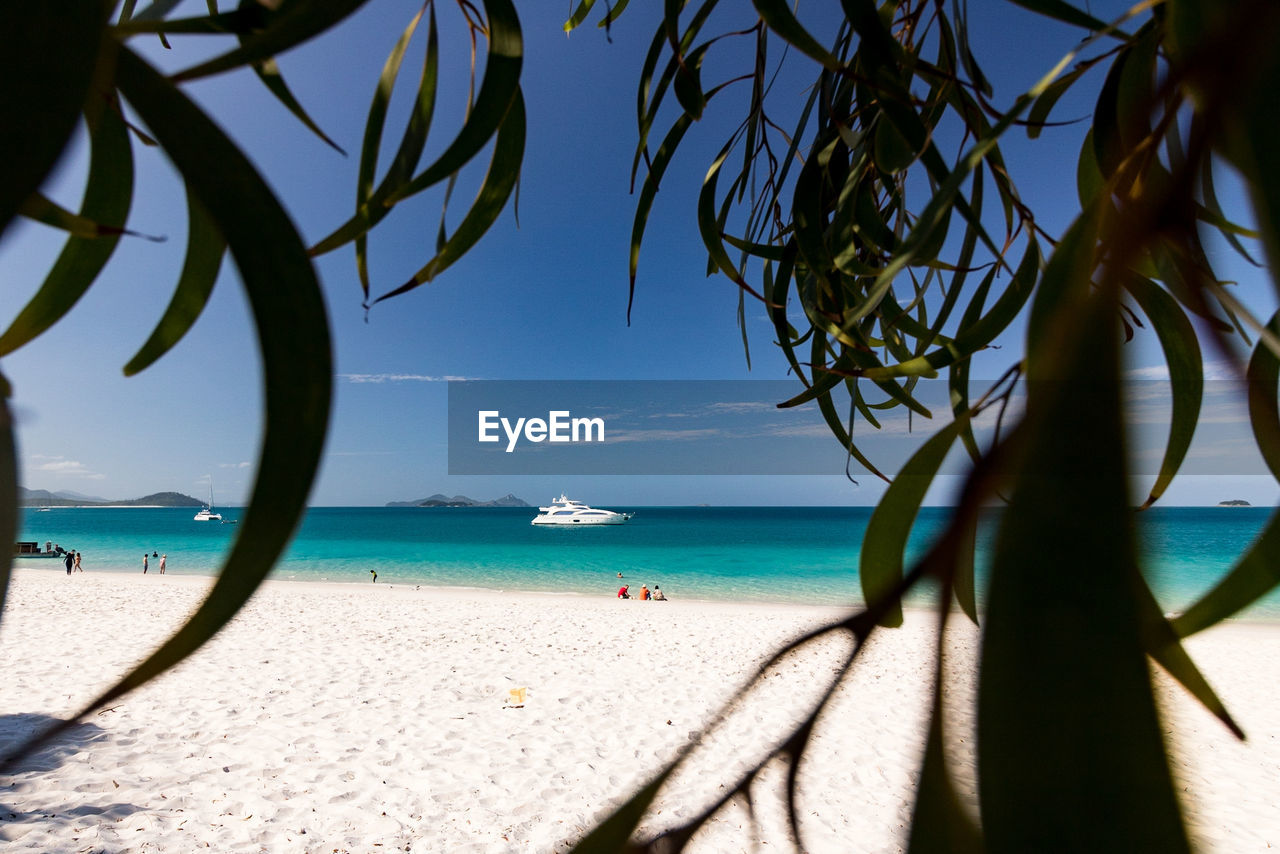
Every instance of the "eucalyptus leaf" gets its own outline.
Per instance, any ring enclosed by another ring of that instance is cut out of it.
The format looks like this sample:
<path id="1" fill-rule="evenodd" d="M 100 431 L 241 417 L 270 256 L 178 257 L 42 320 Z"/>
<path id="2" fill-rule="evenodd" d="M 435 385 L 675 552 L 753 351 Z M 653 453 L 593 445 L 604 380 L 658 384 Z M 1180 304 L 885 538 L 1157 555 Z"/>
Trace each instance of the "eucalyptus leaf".
<path id="1" fill-rule="evenodd" d="M 160 74 L 126 48 L 121 48 L 116 69 L 119 86 L 222 232 L 239 269 L 253 314 L 264 365 L 266 428 L 250 504 L 237 527 L 237 537 L 219 577 L 205 600 L 168 641 L 73 717 L 48 729 L 9 754 L 4 761 L 7 765 L 45 743 L 89 713 L 163 673 L 198 649 L 230 620 L 266 576 L 285 547 L 301 517 L 319 461 L 327 426 L 332 372 L 327 321 L 319 286 L 303 245 L 284 210 L 246 158 L 198 108 Z"/>
<path id="2" fill-rule="evenodd" d="M 0 35 L 0 78 L 9 82 L 0 88 L 0 232 L 6 228 L 23 203 L 41 186 L 70 138 L 89 92 L 106 24 L 106 11 L 101 0 L 45 0 L 41 2 L 17 2 L 6 4 Z M 16 81 L 40 81 L 40 85 L 19 85 Z"/>
<path id="3" fill-rule="evenodd" d="M 145 369 L 170 350 L 189 331 L 204 309 L 212 292 L 226 248 L 226 242 L 213 219 L 194 195 L 189 190 L 187 194 L 188 216 L 187 248 L 183 268 L 171 300 L 152 334 L 123 370 L 126 375 L 133 375 Z"/>
<path id="4" fill-rule="evenodd" d="M 39 289 L 0 337 L 0 355 L 11 353 L 47 331 L 70 310 L 91 286 L 113 253 L 129 213 L 133 187 L 133 162 L 127 126 L 115 108 L 99 110 L 90 127 L 90 159 L 89 176 L 80 213 L 81 218 L 112 228 L 115 233 L 99 237 L 69 237 L 53 266 Z"/>
<path id="5" fill-rule="evenodd" d="M 990 851 L 1131 850 L 1190 851 L 1169 769 L 1143 649 L 1132 522 L 1129 514 L 1118 383 L 1118 346 L 1113 329 L 1114 304 L 1103 295 L 1084 296 L 1087 280 L 1073 279 L 1067 299 L 1058 301 L 1062 321 L 1039 347 L 1042 379 L 1030 383 L 1027 407 L 1028 446 L 996 540 L 980 669 L 978 767 L 983 829 Z"/>

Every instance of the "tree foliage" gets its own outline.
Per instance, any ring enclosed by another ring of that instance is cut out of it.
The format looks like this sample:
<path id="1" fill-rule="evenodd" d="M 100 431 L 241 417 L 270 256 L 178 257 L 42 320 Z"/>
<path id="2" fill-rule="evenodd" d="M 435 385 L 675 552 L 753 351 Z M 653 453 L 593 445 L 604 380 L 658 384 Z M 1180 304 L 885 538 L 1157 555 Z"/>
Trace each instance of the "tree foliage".
<path id="1" fill-rule="evenodd" d="M 860 572 L 867 607 L 778 651 L 778 656 L 832 633 L 850 634 L 855 647 L 831 692 L 874 632 L 902 623 L 901 598 L 927 578 L 938 582 L 940 626 L 957 610 L 984 628 L 978 704 L 980 818 L 961 810 L 942 752 L 942 646 L 910 840 L 912 850 L 1184 850 L 1189 848 L 1153 697 L 1150 664 L 1159 664 L 1239 736 L 1239 729 L 1179 642 L 1252 604 L 1280 581 L 1280 515 L 1216 585 L 1182 615 L 1169 620 L 1148 586 L 1133 535 L 1121 341 L 1141 325 L 1153 329 L 1169 373 L 1172 405 L 1162 462 L 1141 507 L 1157 502 L 1183 464 L 1202 411 L 1205 344 L 1233 363 L 1247 388 L 1254 438 L 1273 476 L 1280 480 L 1280 319 L 1256 320 L 1215 270 L 1207 244 L 1218 240 L 1248 258 L 1247 243 L 1258 242 L 1273 266 L 1280 249 L 1280 163 L 1269 132 L 1280 90 L 1280 10 L 1266 0 L 1147 0 L 1109 23 L 1064 0 L 1011 0 L 1081 35 L 1073 53 L 1047 61 L 1042 80 L 1007 106 L 998 103 L 975 55 L 964 2 L 842 0 L 837 31 L 815 32 L 785 0 L 703 3 L 668 2 L 639 73 L 630 282 L 634 299 L 643 238 L 664 173 L 704 114 L 727 101 L 741 118 L 709 165 L 694 213 L 711 272 L 736 285 L 745 347 L 747 311 L 764 311 L 798 387 L 786 406 L 815 405 L 855 469 L 892 481 L 866 530 Z M 159 145 L 182 178 L 189 207 L 188 255 L 171 303 L 125 372 L 140 372 L 174 346 L 198 318 L 227 253 L 237 267 L 262 345 L 267 420 L 252 500 L 218 581 L 193 618 L 148 659 L 64 726 L 178 663 L 224 626 L 267 574 L 300 519 L 323 446 L 332 381 L 327 323 L 310 258 L 352 244 L 366 306 L 428 283 L 475 246 L 507 207 L 518 181 L 525 141 L 521 26 L 512 0 L 425 2 L 390 51 L 369 108 L 351 217 L 309 248 L 247 158 L 183 92 L 183 83 L 247 66 L 308 129 L 329 141 L 287 86 L 274 57 L 343 22 L 364 0 L 291 0 L 172 18 L 174 2 L 52 1 L 9 5 L 0 16 L 0 79 L 25 82 L 0 93 L 0 227 L 25 216 L 67 231 L 66 245 L 39 290 L 0 337 L 0 356 L 28 344 L 69 311 L 99 276 L 129 224 L 133 145 Z M 1021 196 L 1001 148 L 1015 134 L 1040 139 L 1061 97 L 1093 72 L 1103 78 L 1074 174 L 1079 210 L 1063 234 L 1048 233 Z M 367 235 L 401 203 L 487 161 L 477 194 L 451 230 L 442 215 L 433 253 L 401 284 L 375 296 L 369 278 Z M 474 43 L 467 114 L 431 162 L 422 163 L 441 82 L 437 14 L 463 15 Z M 677 850 L 728 800 L 746 797 L 763 763 L 734 781 L 706 813 L 652 841 L 631 841 L 635 826 L 682 756 L 577 845 L 577 850 Z M 905 541 L 927 490 L 956 446 L 972 461 L 950 523 L 922 557 L 908 565 Z M 939 425 L 892 480 L 858 444 L 895 408 Z M 91 148 L 82 207 L 72 213 L 41 194 L 41 185 L 81 121 Z M 411 113 L 391 162 L 379 170 L 388 110 L 413 33 L 424 21 L 428 33 Z M 137 38 L 227 37 L 226 52 L 166 77 L 137 53 Z M 980 509 L 1003 500 L 989 584 L 980 607 L 972 554 Z M 975 379 L 971 363 L 1001 335 L 1026 328 L 1021 358 L 994 383 Z M 14 538 L 17 512 L 13 430 L 6 410 L 0 452 L 0 528 Z M 1220 205 L 1213 178 L 1225 163 L 1244 179 L 1256 232 Z M 608 30 L 628 6 L 581 0 L 564 29 L 594 21 Z M 774 753 L 797 768 L 824 698 Z M 782 64 L 800 64 L 812 81 L 801 99 L 773 91 Z M 934 411 L 921 397 L 922 381 L 946 376 L 950 411 Z M 973 426 L 994 412 L 1000 428 L 987 440 Z M 57 734 L 59 727 L 20 749 L 9 761 Z"/>

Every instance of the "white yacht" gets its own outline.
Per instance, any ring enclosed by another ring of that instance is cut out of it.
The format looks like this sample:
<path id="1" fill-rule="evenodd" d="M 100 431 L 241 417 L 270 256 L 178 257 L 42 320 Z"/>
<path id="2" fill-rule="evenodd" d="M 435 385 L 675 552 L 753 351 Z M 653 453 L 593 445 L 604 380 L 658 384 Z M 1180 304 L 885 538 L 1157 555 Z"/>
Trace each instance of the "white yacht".
<path id="1" fill-rule="evenodd" d="M 633 514 L 592 508 L 582 502 L 569 499 L 563 493 L 559 498 L 554 500 L 549 506 L 539 507 L 539 514 L 530 523 L 535 525 L 608 525 L 625 523 Z"/>
<path id="2" fill-rule="evenodd" d="M 210 482 L 210 500 L 207 506 L 198 511 L 193 517 L 194 521 L 222 521 L 222 515 L 213 511 L 213 494 L 212 485 Z"/>

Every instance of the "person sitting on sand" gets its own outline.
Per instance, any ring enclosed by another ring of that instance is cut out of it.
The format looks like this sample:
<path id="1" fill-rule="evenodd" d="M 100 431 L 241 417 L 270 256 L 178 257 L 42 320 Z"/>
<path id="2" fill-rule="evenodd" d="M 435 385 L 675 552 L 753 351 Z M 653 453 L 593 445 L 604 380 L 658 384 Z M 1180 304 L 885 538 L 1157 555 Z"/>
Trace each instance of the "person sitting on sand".
<path id="1" fill-rule="evenodd" d="M 617 591 L 617 598 L 624 599 L 629 599 L 628 585 L 624 585 Z"/>
<path id="2" fill-rule="evenodd" d="M 646 601 L 651 598 L 651 594 L 647 586 L 642 584 L 640 592 L 639 597 L 642 601 Z"/>
<path id="3" fill-rule="evenodd" d="M 663 593 L 658 585 L 655 585 L 652 595 L 652 599 L 656 601 L 667 601 L 665 594 Z"/>

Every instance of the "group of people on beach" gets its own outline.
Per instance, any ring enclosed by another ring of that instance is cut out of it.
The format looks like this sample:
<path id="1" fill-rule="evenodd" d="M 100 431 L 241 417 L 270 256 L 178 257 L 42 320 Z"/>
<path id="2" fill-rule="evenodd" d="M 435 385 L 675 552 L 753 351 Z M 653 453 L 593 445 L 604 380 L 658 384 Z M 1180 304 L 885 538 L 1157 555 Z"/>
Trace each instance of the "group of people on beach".
<path id="1" fill-rule="evenodd" d="M 642 600 L 667 601 L 667 598 L 659 586 L 656 584 L 651 592 L 647 585 L 642 584 L 639 592 L 633 597 L 630 592 L 630 585 L 623 583 L 617 593 L 617 598 L 622 599 L 627 599 L 636 598 Z M 620 571 L 617 577 L 622 580 L 623 576 Z"/>
<path id="2" fill-rule="evenodd" d="M 158 574 L 164 574 L 166 570 L 167 554 L 160 555 L 154 551 L 149 556 L 145 551 L 142 560 L 142 570 L 143 574 L 147 574 L 149 567 L 149 557 L 159 557 Z"/>
<path id="3" fill-rule="evenodd" d="M 75 571 L 83 572 L 81 561 L 81 555 L 78 551 L 70 550 L 63 550 L 63 561 L 66 568 L 66 574 L 70 575 Z"/>

